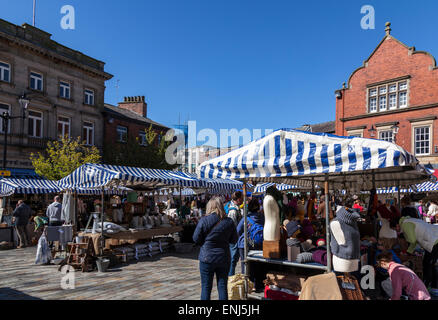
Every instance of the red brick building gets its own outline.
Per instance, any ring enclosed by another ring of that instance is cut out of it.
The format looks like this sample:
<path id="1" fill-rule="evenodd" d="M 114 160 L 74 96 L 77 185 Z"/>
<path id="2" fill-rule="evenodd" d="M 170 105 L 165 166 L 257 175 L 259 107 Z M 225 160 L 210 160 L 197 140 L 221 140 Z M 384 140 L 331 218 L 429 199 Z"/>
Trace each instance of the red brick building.
<path id="1" fill-rule="evenodd" d="M 354 71 L 350 76 L 347 85 L 344 84 L 342 89 L 336 91 L 336 134 L 344 136 L 358 136 L 395 142 L 413 154 L 424 164 L 431 164 L 436 166 L 438 162 L 438 71 L 435 58 L 430 54 L 424 51 L 418 51 L 413 47 L 409 47 L 393 37 L 389 23 L 386 23 L 386 35 L 362 66 Z"/>
<path id="2" fill-rule="evenodd" d="M 147 104 L 144 96 L 137 96 L 135 97 L 125 97 L 123 102 L 118 103 L 118 106 L 114 106 L 109 104 L 105 104 L 103 113 L 104 119 L 104 145 L 109 146 L 117 144 L 127 143 L 129 139 L 139 138 L 139 145 L 147 145 L 145 130 L 150 128 L 151 124 L 153 130 L 158 133 L 155 143 L 158 144 L 161 137 L 163 135 L 169 130 L 169 128 L 157 122 L 153 121 L 147 117 Z M 104 153 L 104 159 L 108 158 Z"/>

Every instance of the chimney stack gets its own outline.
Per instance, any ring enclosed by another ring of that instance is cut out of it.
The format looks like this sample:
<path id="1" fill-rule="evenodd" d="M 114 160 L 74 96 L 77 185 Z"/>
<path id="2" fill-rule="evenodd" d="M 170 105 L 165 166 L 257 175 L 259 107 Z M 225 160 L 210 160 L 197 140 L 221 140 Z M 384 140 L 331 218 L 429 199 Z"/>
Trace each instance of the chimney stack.
<path id="1" fill-rule="evenodd" d="M 119 102 L 118 105 L 119 107 L 124 109 L 129 110 L 145 118 L 147 117 L 147 104 L 145 101 L 145 96 L 132 96 L 128 97 L 124 97 L 124 101 L 123 102 Z"/>

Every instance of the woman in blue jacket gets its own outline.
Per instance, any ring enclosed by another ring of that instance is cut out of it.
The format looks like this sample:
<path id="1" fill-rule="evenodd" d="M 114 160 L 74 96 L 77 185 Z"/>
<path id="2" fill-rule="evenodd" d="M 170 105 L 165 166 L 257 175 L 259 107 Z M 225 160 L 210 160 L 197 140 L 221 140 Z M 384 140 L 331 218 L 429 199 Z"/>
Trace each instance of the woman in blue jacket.
<path id="1" fill-rule="evenodd" d="M 208 203 L 206 209 L 206 216 L 200 220 L 194 232 L 193 237 L 194 242 L 201 247 L 199 254 L 201 283 L 202 287 L 201 300 L 210 300 L 214 276 L 216 273 L 217 287 L 219 296 L 219 300 L 228 300 L 227 286 L 228 278 L 228 272 L 230 267 L 231 259 L 229 245 L 237 243 L 237 232 L 233 220 L 227 217 L 224 209 L 224 205 L 222 201 L 219 197 L 214 197 Z"/>

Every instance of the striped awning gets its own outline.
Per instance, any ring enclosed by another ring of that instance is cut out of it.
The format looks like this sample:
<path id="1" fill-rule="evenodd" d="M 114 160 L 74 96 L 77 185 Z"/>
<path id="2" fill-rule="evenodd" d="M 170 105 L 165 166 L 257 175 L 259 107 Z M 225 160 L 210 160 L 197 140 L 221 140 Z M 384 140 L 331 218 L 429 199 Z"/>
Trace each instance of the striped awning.
<path id="1" fill-rule="evenodd" d="M 183 173 L 194 179 L 197 179 L 203 182 L 203 183 L 208 190 L 222 190 L 230 192 L 234 191 L 238 189 L 242 189 L 243 185 L 244 184 L 240 181 L 229 179 L 216 178 L 214 179 L 203 177 L 205 178 L 199 178 L 197 174 L 195 173 Z"/>
<path id="2" fill-rule="evenodd" d="M 152 169 L 110 165 L 96 164 L 84 164 L 69 175 L 58 181 L 58 185 L 63 189 L 76 188 L 100 188 L 106 186 L 120 186 L 129 187 L 135 189 L 140 189 L 157 188 L 169 186 L 194 187 L 204 187 L 205 183 L 198 179 L 192 178 L 187 175 L 180 172 L 158 169 Z"/>
<path id="3" fill-rule="evenodd" d="M 10 196 L 14 194 L 38 194 L 59 193 L 63 191 L 62 187 L 58 186 L 57 181 L 44 179 L 37 179 L 15 178 L 4 178 L 0 180 L 0 197 Z M 80 195 L 98 195 L 102 193 L 102 189 L 84 188 L 72 188 L 72 191 L 76 191 Z M 105 188 L 105 194 L 120 195 L 132 189 L 120 187 L 118 188 Z"/>
<path id="4" fill-rule="evenodd" d="M 331 186 L 338 189 L 357 190 L 368 190 L 372 188 L 374 179 L 376 188 L 380 188 L 397 185 L 406 186 L 423 182 L 431 178 L 431 174 L 418 161 L 415 157 L 405 150 L 393 143 L 372 139 L 353 137 L 342 137 L 328 134 L 312 133 L 290 129 L 280 129 L 245 146 L 203 163 L 197 169 L 199 177 L 215 179 L 219 178 L 245 180 L 252 182 L 270 182 L 309 187 L 314 183 L 322 186 L 327 176 Z"/>
<path id="5" fill-rule="evenodd" d="M 9 196 L 13 194 L 37 194 L 56 193 L 61 191 L 61 188 L 57 185 L 56 181 L 54 181 L 43 179 L 28 179 L 4 178 L 0 180 L 0 184 L 1 196 Z"/>
<path id="6" fill-rule="evenodd" d="M 254 189 L 254 193 L 265 193 L 268 188 L 275 185 L 278 191 L 294 190 L 292 189 L 298 190 L 296 191 L 303 189 L 295 185 L 280 184 L 270 183 L 262 183 L 257 185 L 256 186 Z"/>
<path id="7" fill-rule="evenodd" d="M 401 188 L 400 191 L 401 193 L 414 192 L 437 192 L 438 190 L 438 182 L 426 182 L 419 184 L 415 185 L 415 191 L 411 188 Z M 398 193 L 398 188 L 396 187 L 389 187 L 391 188 L 378 189 L 377 192 L 378 194 L 397 193 Z"/>

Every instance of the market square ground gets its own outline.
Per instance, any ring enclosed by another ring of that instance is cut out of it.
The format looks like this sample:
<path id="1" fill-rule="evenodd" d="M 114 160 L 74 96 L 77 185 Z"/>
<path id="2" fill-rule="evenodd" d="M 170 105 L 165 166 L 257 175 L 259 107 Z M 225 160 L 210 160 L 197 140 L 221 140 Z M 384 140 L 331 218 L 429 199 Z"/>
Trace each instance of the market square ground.
<path id="1" fill-rule="evenodd" d="M 36 247 L 29 248 L 4 251 L 0 251 L 0 268 L 2 272 L 0 279 L 0 300 L 26 300 L 30 299 L 57 300 L 199 300 L 201 292 L 198 255 L 197 248 L 190 253 L 164 253 L 151 258 L 147 258 L 137 262 L 111 269 L 105 273 L 100 273 L 96 271 L 88 273 L 75 272 L 75 289 L 63 290 L 61 286 L 62 273 L 58 271 L 58 266 L 54 265 L 38 266 L 34 264 L 36 252 Z M 215 282 L 212 293 L 212 300 L 218 300 Z M 236 271 L 240 273 L 240 262 Z"/>

